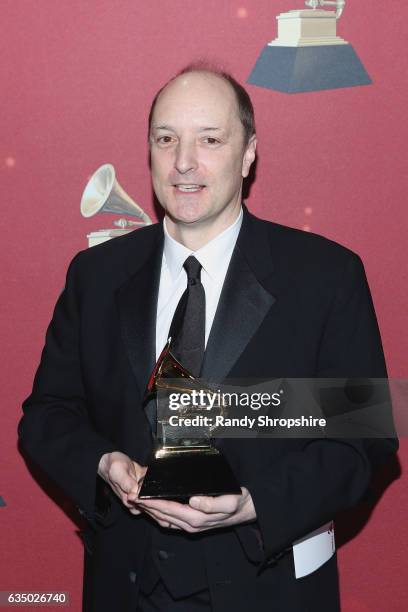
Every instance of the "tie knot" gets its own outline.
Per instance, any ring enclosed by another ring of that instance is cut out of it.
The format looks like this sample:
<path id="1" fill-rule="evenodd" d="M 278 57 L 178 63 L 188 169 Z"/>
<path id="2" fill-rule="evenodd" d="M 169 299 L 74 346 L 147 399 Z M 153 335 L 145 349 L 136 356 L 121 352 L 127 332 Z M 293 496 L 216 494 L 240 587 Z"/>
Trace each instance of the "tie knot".
<path id="1" fill-rule="evenodd" d="M 202 266 L 198 260 L 193 256 L 189 256 L 185 261 L 183 265 L 186 271 L 188 279 L 188 284 L 195 284 L 200 281 L 200 275 Z"/>

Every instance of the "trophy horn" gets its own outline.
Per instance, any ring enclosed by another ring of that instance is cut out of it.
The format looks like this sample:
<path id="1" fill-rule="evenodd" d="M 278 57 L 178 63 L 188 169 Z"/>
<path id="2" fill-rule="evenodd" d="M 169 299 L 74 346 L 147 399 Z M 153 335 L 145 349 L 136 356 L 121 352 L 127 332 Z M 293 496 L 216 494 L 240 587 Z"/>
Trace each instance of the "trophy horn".
<path id="1" fill-rule="evenodd" d="M 168 388 L 165 379 L 183 379 L 196 382 L 196 379 L 192 375 L 175 357 L 170 350 L 171 338 L 169 338 L 159 357 L 149 380 L 147 387 L 147 395 L 154 393 L 159 388 Z M 183 386 L 179 390 L 183 391 Z"/>
<path id="2" fill-rule="evenodd" d="M 114 166 L 111 164 L 104 164 L 96 170 L 89 180 L 82 195 L 80 207 L 81 212 L 84 217 L 90 217 L 100 212 L 120 214 L 124 214 L 141 219 L 144 225 L 149 225 L 153 223 L 150 218 L 136 202 L 130 197 L 117 180 Z"/>

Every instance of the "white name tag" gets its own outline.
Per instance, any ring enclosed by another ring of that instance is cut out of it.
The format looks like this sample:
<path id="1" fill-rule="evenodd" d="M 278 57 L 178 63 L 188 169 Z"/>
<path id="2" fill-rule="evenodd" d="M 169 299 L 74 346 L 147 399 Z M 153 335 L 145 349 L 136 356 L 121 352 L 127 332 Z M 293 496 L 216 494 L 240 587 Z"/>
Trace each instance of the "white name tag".
<path id="1" fill-rule="evenodd" d="M 335 547 L 334 528 L 333 521 L 330 522 L 310 533 L 306 536 L 296 541 L 293 545 L 293 551 L 296 579 L 301 578 L 315 571 L 331 558 L 335 551 Z"/>

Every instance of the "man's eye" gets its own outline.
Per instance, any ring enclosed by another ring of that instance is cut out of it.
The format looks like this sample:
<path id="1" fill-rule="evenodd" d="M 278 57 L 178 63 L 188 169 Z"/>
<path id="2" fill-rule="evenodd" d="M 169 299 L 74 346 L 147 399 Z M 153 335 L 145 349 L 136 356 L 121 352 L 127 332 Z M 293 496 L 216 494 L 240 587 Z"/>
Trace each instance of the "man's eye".
<path id="1" fill-rule="evenodd" d="M 172 142 L 172 137 L 168 135 L 165 135 L 158 138 L 157 137 L 157 142 L 163 144 L 168 144 Z"/>
<path id="2" fill-rule="evenodd" d="M 207 144 L 214 145 L 219 144 L 220 141 L 217 139 L 213 137 L 207 137 L 204 139 Z"/>

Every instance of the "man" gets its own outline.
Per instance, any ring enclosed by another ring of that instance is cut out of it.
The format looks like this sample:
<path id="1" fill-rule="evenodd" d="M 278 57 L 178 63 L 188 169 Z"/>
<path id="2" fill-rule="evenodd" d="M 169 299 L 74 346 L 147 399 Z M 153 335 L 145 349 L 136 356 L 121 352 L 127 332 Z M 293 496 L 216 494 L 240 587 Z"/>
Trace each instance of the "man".
<path id="1" fill-rule="evenodd" d="M 184 312 L 197 317 L 188 334 L 200 326 L 205 353 L 197 367 L 203 380 L 288 377 L 384 377 L 386 373 L 377 324 L 361 261 L 353 252 L 323 238 L 257 219 L 242 204 L 242 184 L 255 158 L 256 140 L 252 105 L 246 92 L 230 76 L 202 66 L 188 68 L 172 80 L 156 95 L 150 115 L 149 138 L 153 189 L 165 213 L 164 222 L 82 252 L 72 262 L 48 332 L 32 395 L 26 400 L 19 430 L 22 445 L 74 502 L 91 526 L 83 533 L 86 544 L 84 610 L 100 612 L 165 610 L 174 612 L 204 610 L 218 612 L 248 610 L 290 612 L 339 610 L 336 555 L 306 577 L 296 579 L 291 545 L 361 499 L 366 492 L 373 468 L 397 449 L 392 441 L 296 439 L 223 440 L 222 447 L 241 486 L 242 494 L 191 498 L 188 505 L 166 500 L 139 500 L 138 494 L 152 448 L 150 425 L 142 404 L 148 378 L 168 336 L 178 305 L 187 296 Z M 199 290 L 193 299 L 191 284 Z"/>

